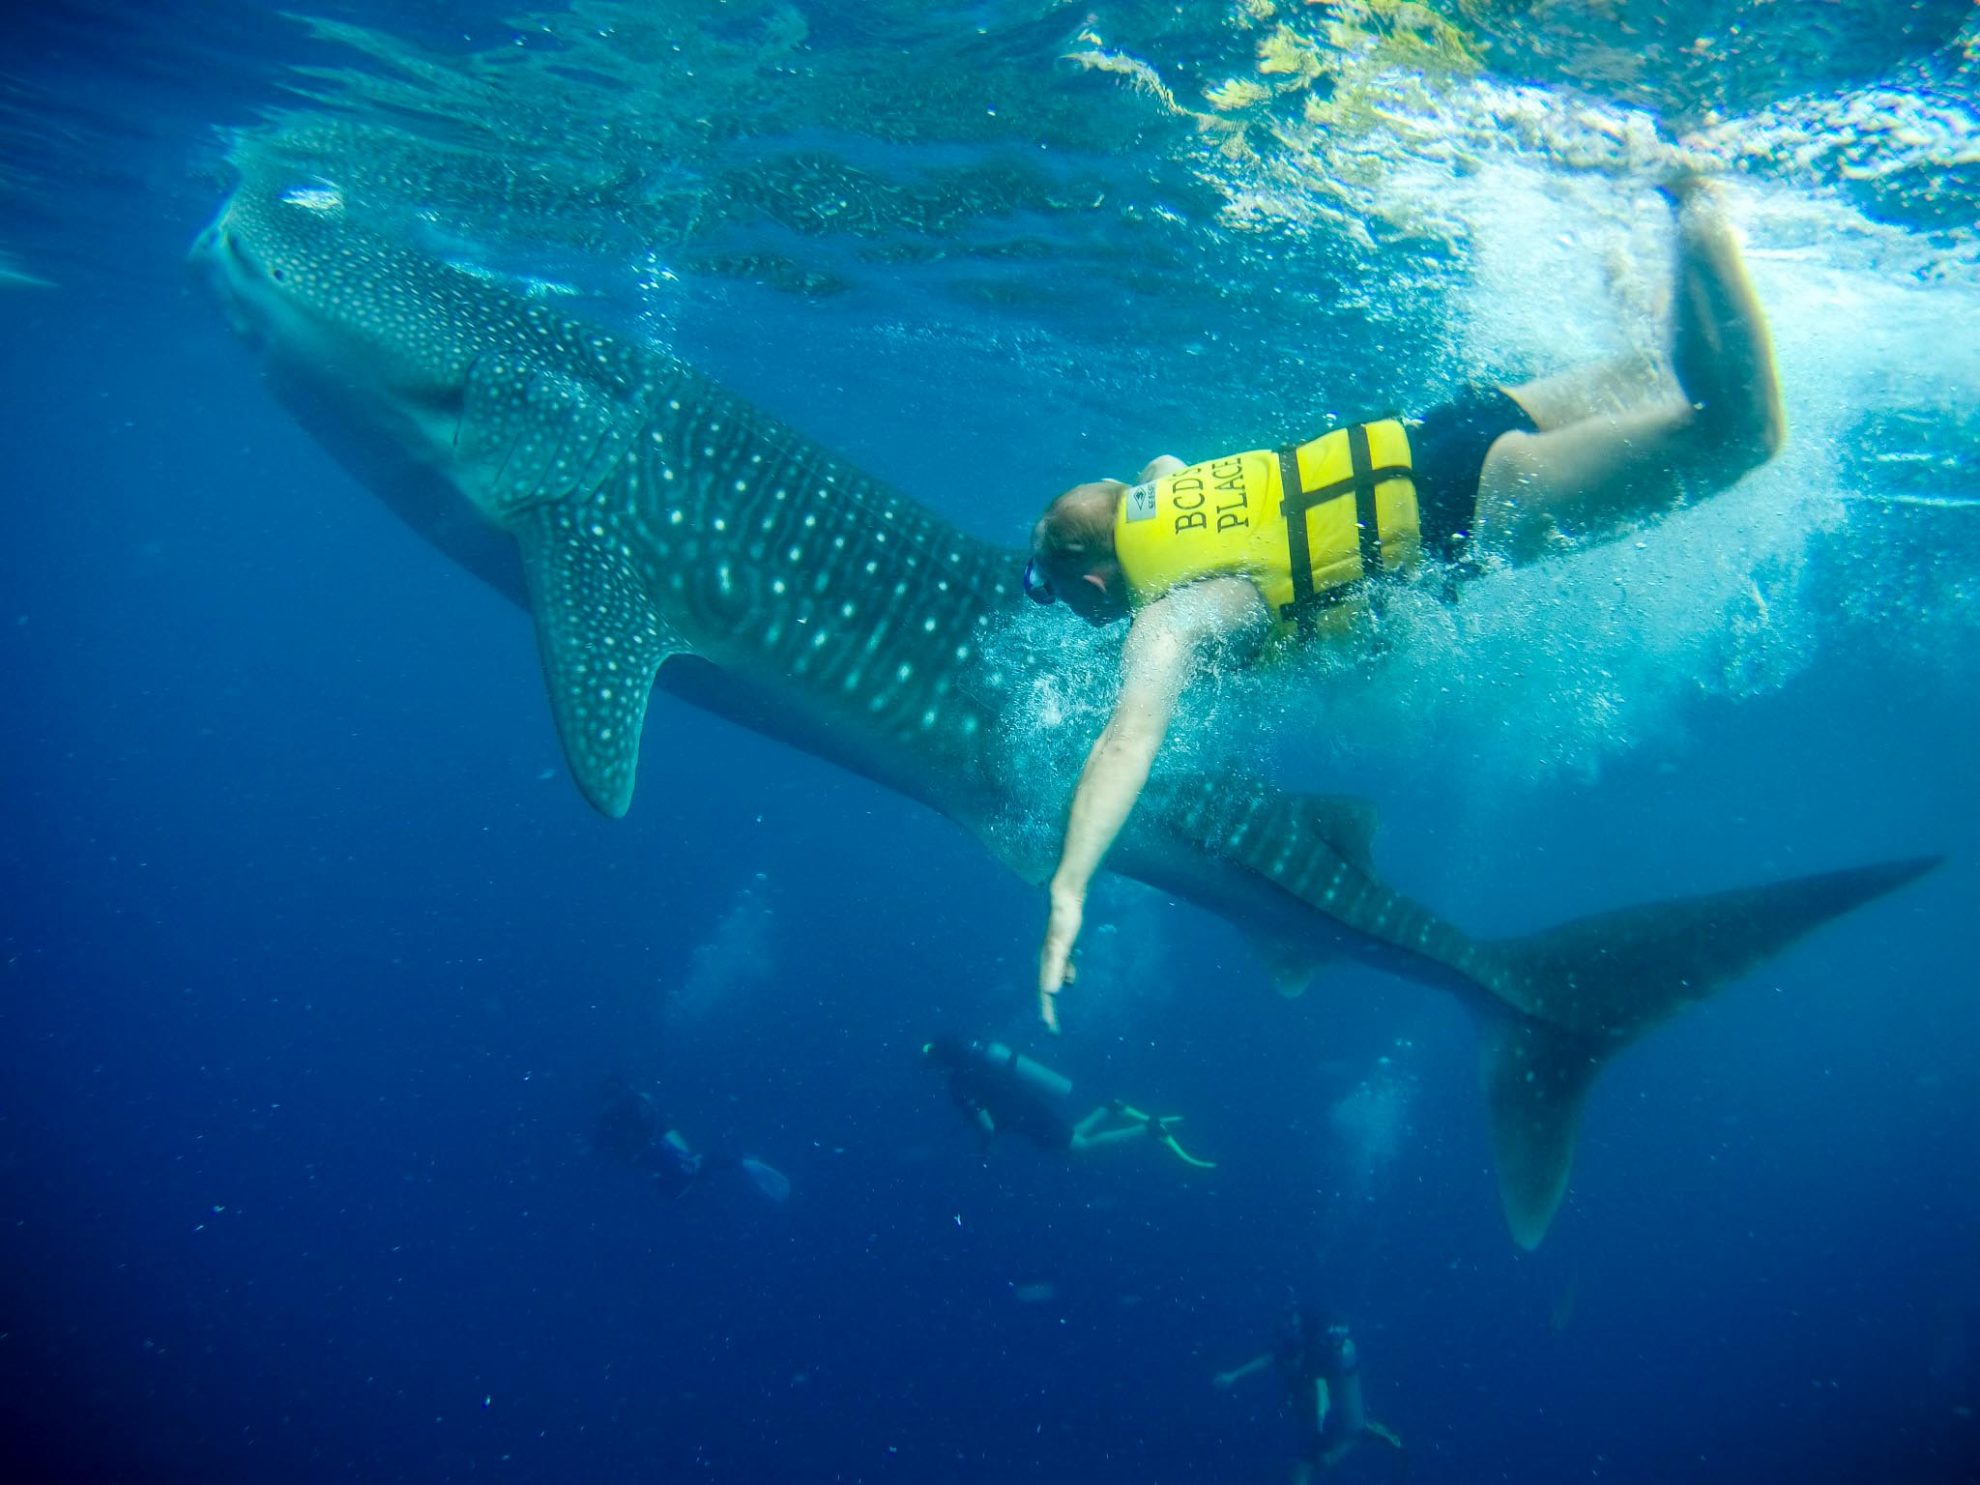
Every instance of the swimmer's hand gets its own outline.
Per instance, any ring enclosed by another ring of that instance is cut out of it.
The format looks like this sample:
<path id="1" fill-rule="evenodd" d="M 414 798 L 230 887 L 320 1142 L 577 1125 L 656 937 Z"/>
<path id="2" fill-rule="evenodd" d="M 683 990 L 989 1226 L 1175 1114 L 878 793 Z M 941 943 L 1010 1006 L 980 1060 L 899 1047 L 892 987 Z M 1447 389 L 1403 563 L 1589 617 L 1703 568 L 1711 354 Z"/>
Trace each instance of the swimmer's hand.
<path id="1" fill-rule="evenodd" d="M 1218 1372 L 1212 1379 L 1212 1386 L 1221 1390 L 1227 1390 L 1233 1387 L 1239 1378 L 1239 1373 L 1235 1371 Z"/>
<path id="2" fill-rule="evenodd" d="M 1050 891 L 1050 910 L 1039 970 L 1040 1015 L 1046 1026 L 1056 1034 L 1060 1028 L 1054 999 L 1064 986 L 1073 983 L 1077 975 L 1070 959 L 1083 925 L 1084 889 L 1059 885 L 1056 881 Z"/>

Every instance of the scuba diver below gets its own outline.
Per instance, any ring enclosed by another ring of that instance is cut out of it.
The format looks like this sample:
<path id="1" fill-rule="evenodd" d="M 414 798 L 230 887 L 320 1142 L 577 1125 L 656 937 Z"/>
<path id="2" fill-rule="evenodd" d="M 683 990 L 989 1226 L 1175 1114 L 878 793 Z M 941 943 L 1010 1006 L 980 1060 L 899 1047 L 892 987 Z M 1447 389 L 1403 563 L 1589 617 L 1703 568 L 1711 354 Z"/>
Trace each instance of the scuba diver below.
<path id="1" fill-rule="evenodd" d="M 780 1172 L 754 1157 L 700 1153 L 661 1113 L 652 1096 L 615 1080 L 606 1086 L 606 1102 L 599 1115 L 591 1143 L 594 1151 L 646 1172 L 658 1192 L 676 1201 L 700 1185 L 711 1173 L 738 1171 L 758 1194 L 772 1203 L 781 1203 L 790 1196 L 790 1181 Z"/>
<path id="2" fill-rule="evenodd" d="M 1221 1390 L 1270 1367 L 1279 1374 L 1285 1408 L 1298 1429 L 1300 1443 L 1292 1477 L 1294 1485 L 1306 1485 L 1315 1475 L 1332 1471 L 1364 1440 L 1373 1439 L 1394 1450 L 1398 1477 L 1406 1459 L 1399 1437 L 1366 1414 L 1357 1350 L 1345 1322 L 1331 1321 L 1304 1305 L 1297 1306 L 1280 1329 L 1272 1350 L 1212 1379 Z"/>
<path id="3" fill-rule="evenodd" d="M 1152 1139 L 1189 1167 L 1211 1170 L 1216 1163 L 1191 1156 L 1177 1141 L 1171 1129 L 1181 1118 L 1152 1116 L 1116 1100 L 1100 1105 L 1074 1123 L 1062 1107 L 1073 1086 L 1069 1079 L 1001 1043 L 939 1036 L 922 1047 L 924 1058 L 945 1075 L 952 1100 L 987 1142 L 999 1132 L 1017 1133 L 1042 1149 L 1075 1153 L 1140 1139 Z"/>

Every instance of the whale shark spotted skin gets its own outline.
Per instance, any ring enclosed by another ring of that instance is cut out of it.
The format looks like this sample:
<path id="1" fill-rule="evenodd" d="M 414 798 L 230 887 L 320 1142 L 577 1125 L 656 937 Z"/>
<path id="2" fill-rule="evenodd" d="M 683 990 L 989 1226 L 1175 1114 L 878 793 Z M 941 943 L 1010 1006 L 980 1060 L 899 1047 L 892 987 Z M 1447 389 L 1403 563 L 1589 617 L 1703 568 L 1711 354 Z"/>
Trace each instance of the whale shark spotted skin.
<path id="1" fill-rule="evenodd" d="M 194 249 L 238 328 L 265 353 L 276 391 L 320 439 L 424 536 L 531 611 L 557 732 L 584 797 L 612 817 L 629 808 L 650 692 L 659 687 L 858 772 L 950 816 L 1035 880 L 1051 864 L 1013 859 L 998 826 L 1062 796 L 1070 781 L 1021 778 L 999 742 L 1026 693 L 983 650 L 1019 601 L 1016 554 L 974 539 L 664 352 L 614 336 L 550 303 L 438 259 L 368 222 L 335 188 L 237 150 L 242 182 Z M 1478 941 L 1381 882 L 1371 860 L 1372 812 L 1355 801 L 1283 794 L 1263 785 L 1167 778 L 1152 784 L 1110 858 L 1109 868 L 1196 902 L 1238 925 L 1288 983 L 1330 958 L 1350 958 L 1455 992 L 1478 1016 L 1501 1201 L 1517 1242 L 1537 1245 L 1563 1196 L 1585 1094 L 1613 1051 L 1827 920 L 1918 877 L 1933 860 L 1887 863 L 1609 913 L 1517 939 Z"/>

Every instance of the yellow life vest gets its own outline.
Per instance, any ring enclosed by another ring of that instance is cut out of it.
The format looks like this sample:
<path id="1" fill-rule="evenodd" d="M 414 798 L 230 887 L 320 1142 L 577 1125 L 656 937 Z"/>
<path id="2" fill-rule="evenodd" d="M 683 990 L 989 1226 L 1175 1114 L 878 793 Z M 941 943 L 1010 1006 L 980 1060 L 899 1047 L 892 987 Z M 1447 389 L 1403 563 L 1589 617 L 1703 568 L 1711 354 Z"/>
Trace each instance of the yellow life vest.
<path id="1" fill-rule="evenodd" d="M 1241 575 L 1256 584 L 1281 629 L 1309 634 L 1334 615 L 1364 577 L 1404 570 L 1416 561 L 1420 545 L 1418 508 L 1407 433 L 1400 422 L 1389 419 L 1343 427 L 1294 448 L 1233 454 L 1192 466 L 1173 476 L 1129 488 L 1114 517 L 1115 550 L 1136 608 L 1185 583 L 1216 575 Z"/>

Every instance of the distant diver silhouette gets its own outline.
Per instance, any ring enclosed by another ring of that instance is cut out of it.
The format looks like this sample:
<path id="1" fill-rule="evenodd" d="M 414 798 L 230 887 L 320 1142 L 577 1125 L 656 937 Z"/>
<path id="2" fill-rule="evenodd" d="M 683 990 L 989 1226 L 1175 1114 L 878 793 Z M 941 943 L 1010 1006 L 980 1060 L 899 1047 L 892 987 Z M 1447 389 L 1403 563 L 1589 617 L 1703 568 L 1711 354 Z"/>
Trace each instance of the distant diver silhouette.
<path id="1" fill-rule="evenodd" d="M 1297 1303 L 1277 1334 L 1272 1349 L 1212 1380 L 1220 1388 L 1229 1388 L 1239 1380 L 1269 1368 L 1278 1372 L 1285 1407 L 1298 1429 L 1300 1443 L 1292 1475 L 1293 1485 L 1306 1485 L 1317 1475 L 1333 1470 L 1364 1441 L 1373 1440 L 1394 1451 L 1399 1476 L 1406 1458 L 1398 1435 L 1366 1414 L 1358 1351 L 1346 1323 Z"/>
<path id="2" fill-rule="evenodd" d="M 1155 1117 L 1115 1099 L 1102 1104 L 1075 1122 L 1063 1106 L 1073 1087 L 1069 1079 L 1002 1043 L 943 1036 L 929 1041 L 922 1049 L 927 1062 L 944 1073 L 952 1100 L 987 1141 L 1001 1131 L 1016 1134 L 1047 1150 L 1079 1153 L 1141 1139 L 1152 1139 L 1186 1165 L 1203 1170 L 1216 1164 L 1193 1156 L 1180 1145 L 1173 1132 L 1180 1116 Z"/>
<path id="3" fill-rule="evenodd" d="M 697 1150 L 661 1113 L 653 1096 L 615 1079 L 606 1086 L 606 1099 L 593 1132 L 593 1150 L 645 1172 L 662 1195 L 678 1200 L 713 1174 L 731 1170 L 738 1171 L 755 1191 L 770 1202 L 781 1203 L 790 1196 L 790 1181 L 778 1170 L 750 1155 L 707 1154 Z"/>

